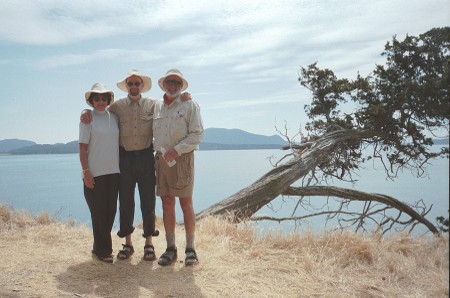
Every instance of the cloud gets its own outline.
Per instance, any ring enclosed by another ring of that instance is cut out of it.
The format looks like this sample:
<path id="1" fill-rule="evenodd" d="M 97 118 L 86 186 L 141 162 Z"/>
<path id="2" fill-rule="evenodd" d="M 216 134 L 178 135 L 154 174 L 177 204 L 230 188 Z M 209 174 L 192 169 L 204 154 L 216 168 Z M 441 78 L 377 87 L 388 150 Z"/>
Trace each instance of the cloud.
<path id="1" fill-rule="evenodd" d="M 106 5 L 108 1 L 19 1 L 3 0 L 0 5 L 0 38 L 6 40 L 24 44 L 37 45 L 59 45 L 97 38 L 101 36 L 110 36 L 120 31 L 117 19 L 113 17 L 118 11 L 117 5 Z M 100 14 L 99 7 L 102 7 Z"/>
<path id="2" fill-rule="evenodd" d="M 190 81 L 190 91 L 200 103 L 203 110 L 211 110 L 204 115 L 210 122 L 223 127 L 239 124 L 250 131 L 273 129 L 266 119 L 279 118 L 297 124 L 299 112 L 311 96 L 297 82 L 299 68 L 317 62 L 319 67 L 331 69 L 338 77 L 354 78 L 358 71 L 364 76 L 369 74 L 377 63 L 383 63 L 384 59 L 380 56 L 386 42 L 396 35 L 401 39 L 407 34 L 418 35 L 434 27 L 450 26 L 450 4 L 448 0 L 405 0 L 389 1 L 319 0 L 315 1 L 299 0 L 214 0 L 150 0 L 98 0 L 94 1 L 82 0 L 61 1 L 49 0 L 0 0 L 0 45 L 2 49 L 0 75 L 6 78 L 8 87 L 0 89 L 0 99 L 15 98 L 18 89 L 24 95 L 23 104 L 32 107 L 38 97 L 42 100 L 42 107 L 52 106 L 61 93 L 68 99 L 67 103 L 79 103 L 80 107 L 67 107 L 76 123 L 83 103 L 79 101 L 80 89 L 91 85 L 91 80 L 101 79 L 110 86 L 129 69 L 136 67 L 155 76 L 172 67 L 180 68 Z M 44 125 L 30 113 L 23 113 L 22 121 Z M 49 128 L 35 128 L 49 138 L 47 131 L 56 129 L 54 125 Z M 160 90 L 154 87 L 149 94 L 160 96 Z M 50 86 L 40 83 L 48 80 L 54 83 Z M 22 80 L 27 82 L 25 89 Z M 55 92 L 58 87 L 62 92 Z"/>
<path id="3" fill-rule="evenodd" d="M 428 17 L 430 11 L 435 10 L 439 20 L 448 15 L 443 0 L 429 1 L 425 3 L 421 1 L 396 1 L 387 3 L 383 1 L 363 1 L 359 2 L 349 1 L 317 1 L 313 2 L 292 0 L 268 1 L 219 0 L 213 1 L 200 0 L 187 2 L 179 0 L 155 1 L 140 0 L 131 2 L 102 0 L 98 1 L 75 0 L 69 1 L 35 0 L 3 0 L 0 4 L 0 39 L 26 44 L 53 45 L 67 44 L 104 37 L 144 33 L 149 30 L 178 31 L 188 28 L 217 35 L 235 36 L 236 45 L 250 41 L 259 44 L 266 32 L 266 39 L 275 43 L 284 36 L 283 31 L 302 30 L 307 27 L 312 32 L 324 32 L 321 36 L 331 42 L 340 40 L 358 31 L 363 34 L 368 34 L 357 24 L 372 24 L 371 36 L 381 36 L 384 31 L 393 29 L 381 27 L 388 22 L 399 26 L 404 22 L 409 22 L 412 30 L 418 26 L 412 16 L 420 12 L 419 17 Z M 397 17 L 400 12 L 403 18 Z M 240 50 L 251 50 L 245 47 Z"/>
<path id="4" fill-rule="evenodd" d="M 115 49 L 102 49 L 100 50 L 96 50 L 92 52 L 81 54 L 66 54 L 47 57 L 39 60 L 33 63 L 34 66 L 41 69 L 45 69 L 58 68 L 75 65 L 85 64 L 93 62 L 98 63 L 103 61 L 108 63 L 117 59 L 124 61 L 132 61 L 133 63 L 156 60 L 162 57 L 155 54 L 154 51 L 148 50 L 137 50 Z"/>
<path id="5" fill-rule="evenodd" d="M 290 91 L 278 92 L 265 97 L 232 99 L 224 101 L 209 103 L 207 106 L 206 104 L 204 109 L 227 109 L 231 108 L 233 109 L 242 108 L 246 108 L 254 106 L 273 105 L 281 105 L 289 103 L 295 103 L 302 102 L 302 97 L 305 93 L 299 92 L 299 90 Z"/>

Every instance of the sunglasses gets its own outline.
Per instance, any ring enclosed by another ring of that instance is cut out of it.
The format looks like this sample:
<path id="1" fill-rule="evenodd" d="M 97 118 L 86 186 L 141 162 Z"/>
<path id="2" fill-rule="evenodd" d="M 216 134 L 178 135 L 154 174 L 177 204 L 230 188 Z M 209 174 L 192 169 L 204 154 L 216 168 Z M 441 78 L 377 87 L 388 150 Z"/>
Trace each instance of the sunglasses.
<path id="1" fill-rule="evenodd" d="M 171 85 L 179 87 L 179 85 L 180 87 L 182 83 L 180 81 L 174 80 L 167 80 L 164 82 L 168 85 Z"/>
<path id="2" fill-rule="evenodd" d="M 109 100 L 109 96 L 105 95 L 97 95 L 92 98 L 94 102 L 107 101 Z"/>
<path id="3" fill-rule="evenodd" d="M 141 84 L 141 82 L 137 82 L 139 81 L 135 82 L 127 82 L 127 86 L 132 87 L 133 85 L 137 87 L 139 87 Z"/>

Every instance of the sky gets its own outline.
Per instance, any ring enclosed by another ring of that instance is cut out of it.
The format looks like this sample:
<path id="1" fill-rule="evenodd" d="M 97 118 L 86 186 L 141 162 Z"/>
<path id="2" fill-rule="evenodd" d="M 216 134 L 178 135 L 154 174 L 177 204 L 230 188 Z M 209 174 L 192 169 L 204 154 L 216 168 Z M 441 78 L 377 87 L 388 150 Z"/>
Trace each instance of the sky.
<path id="1" fill-rule="evenodd" d="M 297 82 L 300 68 L 317 62 L 318 67 L 331 69 L 338 78 L 355 78 L 358 73 L 367 77 L 377 64 L 382 64 L 384 46 L 395 36 L 402 41 L 406 35 L 417 36 L 433 28 L 450 26 L 450 0 L 335 0 L 273 0 L 269 1 L 225 0 L 158 1 L 144 0 L 117 1 L 70 0 L 0 0 L 0 139 L 15 139 L 30 140 L 40 144 L 66 143 L 78 139 L 79 117 L 82 110 L 88 107 L 83 96 L 95 82 L 102 82 L 114 92 L 116 99 L 127 96 L 115 86 L 133 68 L 152 78 L 152 89 L 143 95 L 161 99 L 163 92 L 156 83 L 170 68 L 178 68 L 189 82 L 188 91 L 200 106 L 204 127 L 237 128 L 256 134 L 273 135 L 279 130 L 292 137 L 308 122 L 303 106 L 310 103 L 311 94 Z"/>

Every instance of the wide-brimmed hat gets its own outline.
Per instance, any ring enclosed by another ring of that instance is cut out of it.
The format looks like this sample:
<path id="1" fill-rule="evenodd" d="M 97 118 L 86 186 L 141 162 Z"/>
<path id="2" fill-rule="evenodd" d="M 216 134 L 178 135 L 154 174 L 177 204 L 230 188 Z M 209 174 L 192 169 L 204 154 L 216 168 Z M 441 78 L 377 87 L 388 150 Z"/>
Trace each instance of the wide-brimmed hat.
<path id="1" fill-rule="evenodd" d="M 182 73 L 177 69 L 172 69 L 168 71 L 167 71 L 166 75 L 162 77 L 158 80 L 158 83 L 160 87 L 163 91 L 167 91 L 164 87 L 163 82 L 164 84 L 165 79 L 170 76 L 176 76 L 182 80 L 182 84 L 181 91 L 183 91 L 187 89 L 188 88 L 188 84 L 187 80 L 183 77 Z"/>
<path id="2" fill-rule="evenodd" d="M 128 93 L 127 85 L 126 84 L 126 80 L 132 76 L 139 76 L 142 80 L 144 82 L 144 86 L 140 93 L 142 93 L 146 92 L 150 90 L 152 85 L 151 78 L 142 74 L 137 70 L 133 69 L 134 70 L 129 71 L 127 75 L 122 81 L 118 82 L 117 83 L 117 87 L 121 90 Z"/>
<path id="3" fill-rule="evenodd" d="M 114 101 L 114 94 L 111 90 L 107 89 L 105 85 L 101 83 L 95 83 L 91 88 L 91 89 L 85 92 L 85 97 L 86 101 L 89 106 L 93 107 L 93 105 L 89 102 L 89 98 L 93 92 L 94 93 L 100 94 L 109 93 L 111 98 L 110 104 L 111 103 Z"/>

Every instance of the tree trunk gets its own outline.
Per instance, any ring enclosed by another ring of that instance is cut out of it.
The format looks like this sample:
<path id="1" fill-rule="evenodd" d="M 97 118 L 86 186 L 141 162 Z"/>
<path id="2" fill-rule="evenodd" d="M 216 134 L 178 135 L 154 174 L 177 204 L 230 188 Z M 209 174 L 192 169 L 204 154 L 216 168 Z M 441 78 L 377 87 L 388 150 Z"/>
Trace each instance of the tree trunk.
<path id="1" fill-rule="evenodd" d="M 197 220 L 203 218 L 209 215 L 230 216 L 236 221 L 240 221 L 251 216 L 282 193 L 293 183 L 302 177 L 308 174 L 310 170 L 314 168 L 318 162 L 327 157 L 332 150 L 341 142 L 355 141 L 359 142 L 367 138 L 372 138 L 377 135 L 374 131 L 366 130 L 338 130 L 325 135 L 313 143 L 309 149 L 303 151 L 289 161 L 274 168 L 251 185 L 241 190 L 235 194 L 203 210 L 196 215 Z"/>

